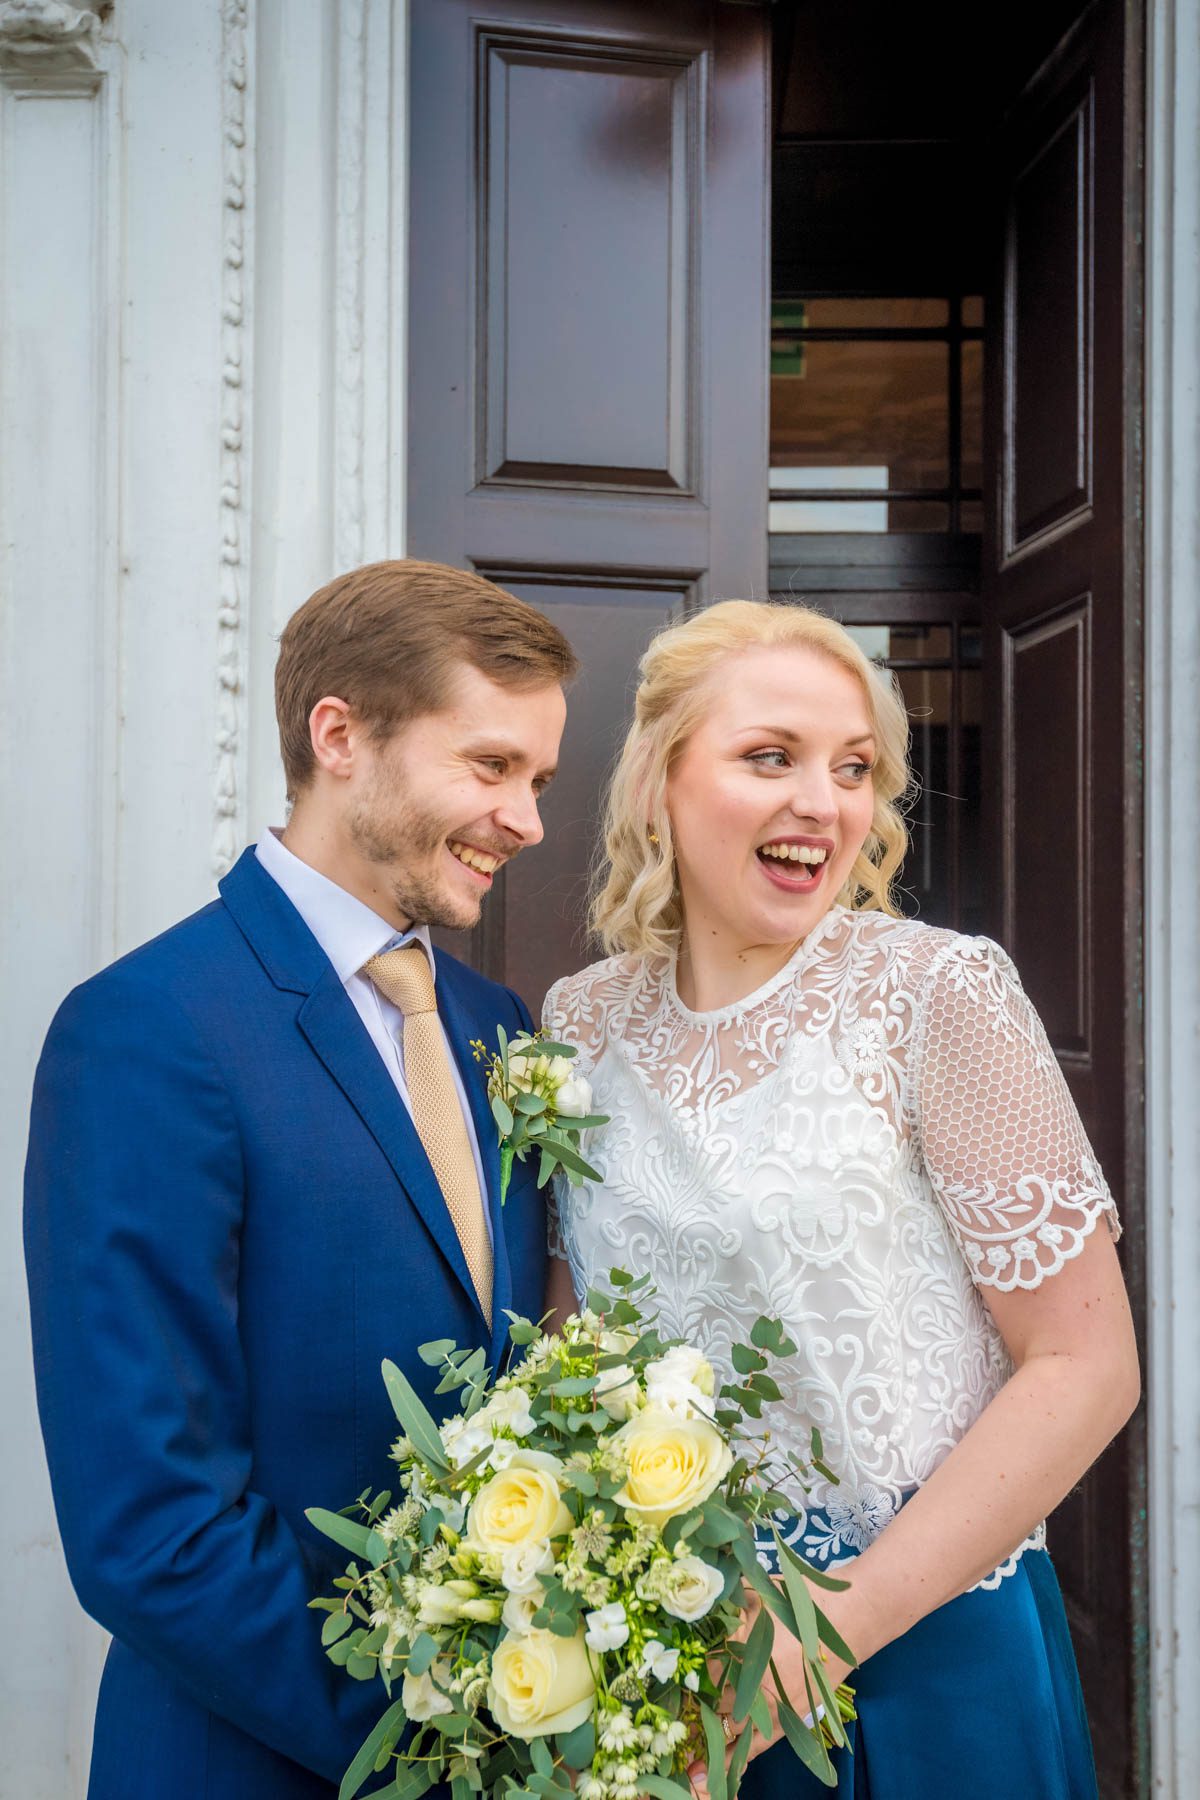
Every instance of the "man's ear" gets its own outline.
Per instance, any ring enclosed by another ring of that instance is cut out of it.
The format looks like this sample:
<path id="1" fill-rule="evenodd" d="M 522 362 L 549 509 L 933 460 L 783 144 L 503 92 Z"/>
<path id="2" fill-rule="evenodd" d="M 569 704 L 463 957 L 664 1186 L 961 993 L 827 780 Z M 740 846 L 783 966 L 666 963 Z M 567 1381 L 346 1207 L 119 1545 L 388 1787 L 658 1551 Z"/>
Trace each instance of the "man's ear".
<path id="1" fill-rule="evenodd" d="M 325 696 L 316 703 L 309 716 L 310 739 L 315 760 L 319 767 L 339 781 L 348 779 L 353 771 L 358 734 L 348 703 L 335 696 Z"/>

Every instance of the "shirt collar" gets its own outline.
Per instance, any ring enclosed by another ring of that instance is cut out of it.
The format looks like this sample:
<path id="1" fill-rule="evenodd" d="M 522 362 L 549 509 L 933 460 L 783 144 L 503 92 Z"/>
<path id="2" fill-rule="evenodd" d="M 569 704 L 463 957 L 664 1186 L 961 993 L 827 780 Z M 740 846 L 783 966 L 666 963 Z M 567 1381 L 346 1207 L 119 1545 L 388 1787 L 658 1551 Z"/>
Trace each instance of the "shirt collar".
<path id="1" fill-rule="evenodd" d="M 282 843 L 280 831 L 274 827 L 262 835 L 255 848 L 256 859 L 281 888 L 317 940 L 343 984 L 359 972 L 372 956 L 410 942 L 421 943 L 436 978 L 436 963 L 427 925 L 415 925 L 402 933 L 348 891 L 299 858 Z"/>

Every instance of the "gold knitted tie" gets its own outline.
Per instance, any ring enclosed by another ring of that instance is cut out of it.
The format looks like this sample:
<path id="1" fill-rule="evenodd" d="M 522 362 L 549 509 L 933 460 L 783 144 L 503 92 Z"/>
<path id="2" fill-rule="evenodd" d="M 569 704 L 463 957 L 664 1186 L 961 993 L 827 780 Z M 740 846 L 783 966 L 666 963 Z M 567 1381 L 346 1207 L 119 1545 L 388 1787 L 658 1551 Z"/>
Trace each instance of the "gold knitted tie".
<path id="1" fill-rule="evenodd" d="M 403 1015 L 403 1064 L 414 1123 L 442 1192 L 483 1311 L 490 1330 L 493 1274 L 493 1256 L 473 1154 L 437 1013 L 433 973 L 428 957 L 420 943 L 411 943 L 372 957 L 362 970 Z"/>

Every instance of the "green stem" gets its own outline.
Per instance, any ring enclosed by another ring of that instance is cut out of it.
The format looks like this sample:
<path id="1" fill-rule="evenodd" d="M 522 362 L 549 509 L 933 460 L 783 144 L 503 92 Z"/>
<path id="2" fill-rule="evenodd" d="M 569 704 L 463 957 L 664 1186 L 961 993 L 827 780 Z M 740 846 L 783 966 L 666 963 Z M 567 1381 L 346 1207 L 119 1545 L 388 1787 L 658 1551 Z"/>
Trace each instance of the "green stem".
<path id="1" fill-rule="evenodd" d="M 505 1202 L 510 1182 L 514 1158 L 514 1152 L 511 1144 L 506 1142 L 501 1144 L 500 1151 L 500 1199 L 502 1207 Z"/>

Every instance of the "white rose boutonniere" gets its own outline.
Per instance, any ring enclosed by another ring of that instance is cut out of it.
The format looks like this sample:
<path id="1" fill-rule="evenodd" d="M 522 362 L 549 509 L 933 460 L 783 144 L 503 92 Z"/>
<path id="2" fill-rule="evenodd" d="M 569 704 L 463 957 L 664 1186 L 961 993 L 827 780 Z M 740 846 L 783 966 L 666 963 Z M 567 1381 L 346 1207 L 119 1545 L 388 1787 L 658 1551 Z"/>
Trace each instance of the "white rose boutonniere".
<path id="1" fill-rule="evenodd" d="M 502 1203 L 506 1196 L 514 1160 L 523 1160 L 533 1150 L 540 1152 L 537 1185 L 542 1188 L 559 1167 L 573 1185 L 586 1176 L 598 1180 L 598 1174 L 580 1152 L 581 1133 L 608 1123 L 608 1115 L 593 1114 L 591 1087 L 584 1077 L 571 1073 L 576 1047 L 547 1040 L 542 1033 L 522 1033 L 510 1040 L 502 1027 L 497 1026 L 498 1052 L 490 1052 L 481 1040 L 471 1042 L 474 1060 L 487 1065 L 488 1096 L 500 1136 Z"/>

